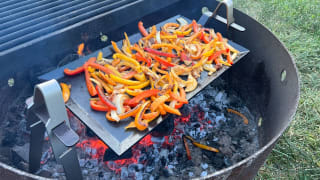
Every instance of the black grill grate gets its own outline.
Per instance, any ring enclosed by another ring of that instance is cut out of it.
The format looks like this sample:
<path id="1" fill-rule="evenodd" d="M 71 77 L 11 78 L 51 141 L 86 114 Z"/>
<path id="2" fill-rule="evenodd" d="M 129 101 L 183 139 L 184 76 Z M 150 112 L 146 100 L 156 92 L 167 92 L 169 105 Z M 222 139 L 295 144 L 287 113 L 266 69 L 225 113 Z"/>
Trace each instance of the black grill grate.
<path id="1" fill-rule="evenodd" d="M 45 35 L 54 32 L 81 22 L 95 16 L 108 12 L 125 5 L 139 0 L 81 0 L 27 0 L 23 1 L 17 0 L 13 0 L 0 3 L 0 52 L 9 49 Z"/>

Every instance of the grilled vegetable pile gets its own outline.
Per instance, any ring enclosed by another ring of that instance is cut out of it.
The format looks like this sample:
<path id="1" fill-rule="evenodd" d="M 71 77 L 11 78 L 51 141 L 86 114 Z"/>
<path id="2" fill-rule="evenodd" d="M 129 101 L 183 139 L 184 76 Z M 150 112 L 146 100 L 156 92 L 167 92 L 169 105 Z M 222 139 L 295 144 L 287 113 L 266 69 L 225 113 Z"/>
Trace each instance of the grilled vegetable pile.
<path id="1" fill-rule="evenodd" d="M 71 76 L 84 72 L 88 91 L 91 96 L 90 103 L 91 108 L 97 111 L 106 111 L 106 117 L 109 121 L 120 122 L 125 118 L 133 117 L 134 119 L 126 128 L 135 128 L 142 131 L 148 128 L 148 124 L 159 116 L 168 113 L 181 115 L 179 110 L 184 104 L 188 104 L 186 97 L 186 93 L 195 90 L 198 84 L 197 80 L 200 76 L 201 72 L 205 70 L 211 75 L 224 65 L 230 67 L 239 52 L 228 44 L 226 39 L 219 33 L 215 33 L 214 30 L 202 27 L 194 20 L 189 25 L 184 19 L 178 19 L 178 23 L 166 23 L 159 32 L 155 26 L 152 26 L 149 31 L 145 29 L 142 22 L 138 22 L 138 27 L 143 37 L 135 44 L 131 43 L 126 33 L 120 49 L 115 42 L 111 42 L 115 52 L 111 59 L 104 58 L 101 51 L 96 58 L 91 58 L 82 66 L 73 70 L 65 69 L 64 73 Z"/>

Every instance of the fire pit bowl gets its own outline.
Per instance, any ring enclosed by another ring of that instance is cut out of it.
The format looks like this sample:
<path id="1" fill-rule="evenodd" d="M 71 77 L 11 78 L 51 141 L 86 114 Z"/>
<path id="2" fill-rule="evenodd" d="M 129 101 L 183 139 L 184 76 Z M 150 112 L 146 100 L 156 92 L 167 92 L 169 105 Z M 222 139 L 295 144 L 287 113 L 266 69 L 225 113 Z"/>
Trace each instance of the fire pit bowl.
<path id="1" fill-rule="evenodd" d="M 234 10 L 235 23 L 245 27 L 245 31 L 241 32 L 231 28 L 227 31 L 225 24 L 212 21 L 208 23 L 208 27 L 214 27 L 216 31 L 250 50 L 249 54 L 231 68 L 220 77 L 227 83 L 229 88 L 237 92 L 241 98 L 246 100 L 249 109 L 254 107 L 262 117 L 257 117 L 260 147 L 254 154 L 229 167 L 208 175 L 203 178 L 224 179 L 253 179 L 271 151 L 278 139 L 289 125 L 296 111 L 299 98 L 299 80 L 296 66 L 291 55 L 278 38 L 263 25 L 238 10 Z M 14 103 L 22 103 L 25 99 L 21 100 L 20 93 L 29 92 L 31 97 L 33 86 L 40 81 L 36 77 L 55 68 L 61 59 L 74 50 L 80 42 L 80 37 L 84 37 L 96 46 L 91 46 L 91 50 L 101 49 L 104 45 L 99 41 L 101 32 L 116 41 L 122 39 L 122 34 L 125 30 L 129 35 L 137 32 L 136 24 L 141 19 L 147 27 L 179 14 L 192 19 L 199 19 L 203 6 L 213 11 L 219 2 L 214 1 L 180 0 L 165 0 L 160 2 L 155 0 L 146 1 L 128 1 L 126 5 L 120 5 L 107 13 L 101 12 L 89 18 L 80 20 L 72 25 L 68 24 L 62 28 L 57 25 L 53 31 L 43 31 L 41 37 L 30 38 L 20 42 L 23 35 L 19 35 L 19 44 L 14 44 L 14 39 L 11 47 L 7 42 L 0 51 L 1 77 L 1 106 L 0 111 L 1 117 L 0 124 L 7 123 L 16 117 L 8 116 L 8 112 L 19 110 L 12 108 Z M 41 177 L 14 168 L 9 164 L 0 163 L 0 173 L 4 179 L 40 179 Z M 221 16 L 225 15 L 225 11 L 222 7 Z M 2 147 L 4 142 L 10 143 L 2 139 Z M 0 135 L 4 136 L 2 129 Z"/>

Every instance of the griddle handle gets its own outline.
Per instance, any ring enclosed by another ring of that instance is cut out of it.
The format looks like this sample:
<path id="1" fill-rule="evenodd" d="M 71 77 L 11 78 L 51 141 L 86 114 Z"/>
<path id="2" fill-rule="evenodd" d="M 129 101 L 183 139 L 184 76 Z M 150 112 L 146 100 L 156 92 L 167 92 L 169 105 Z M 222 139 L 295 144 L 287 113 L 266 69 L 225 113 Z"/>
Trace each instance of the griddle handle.
<path id="1" fill-rule="evenodd" d="M 211 16 L 212 17 L 216 17 L 216 15 L 218 11 L 221 6 L 221 5 L 225 5 L 226 6 L 226 10 L 227 16 L 226 14 L 227 22 L 227 27 L 228 29 L 230 25 L 235 22 L 235 20 L 233 14 L 233 4 L 232 0 L 224 0 L 222 1 L 218 4 L 216 8 L 213 12 Z"/>

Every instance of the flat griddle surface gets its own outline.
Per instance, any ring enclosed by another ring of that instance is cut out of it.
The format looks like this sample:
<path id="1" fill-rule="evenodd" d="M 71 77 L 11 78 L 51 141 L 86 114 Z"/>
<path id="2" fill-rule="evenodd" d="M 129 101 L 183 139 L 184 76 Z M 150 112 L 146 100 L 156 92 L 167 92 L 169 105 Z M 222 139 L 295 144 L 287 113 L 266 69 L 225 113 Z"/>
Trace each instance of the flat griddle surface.
<path id="1" fill-rule="evenodd" d="M 75 76 L 69 77 L 64 76 L 63 71 L 66 68 L 73 69 L 80 66 L 91 57 L 97 57 L 98 51 L 54 70 L 39 77 L 40 80 L 45 80 L 56 79 L 61 82 L 64 82 L 72 85 L 70 99 L 67 103 L 66 106 L 84 123 L 103 141 L 113 150 L 119 155 L 123 153 L 138 141 L 150 132 L 154 128 L 166 118 L 161 116 L 149 124 L 149 128 L 142 132 L 135 129 L 129 130 L 124 129 L 131 121 L 130 119 L 122 121 L 118 123 L 108 121 L 104 115 L 107 113 L 95 111 L 90 108 L 89 99 L 91 98 L 87 90 L 85 82 L 84 74 L 80 74 Z M 230 67 L 224 66 L 212 75 L 208 76 L 206 71 L 202 72 L 200 79 L 198 79 L 198 87 L 194 91 L 187 94 L 188 100 L 196 94 L 221 74 Z M 240 53 L 234 63 L 238 62 L 241 58 L 247 54 L 249 50 L 229 40 L 228 43 L 241 52 Z M 176 22 L 176 19 L 183 16 L 178 15 L 156 25 L 158 30 L 166 23 L 171 22 Z M 113 52 L 111 49 L 113 47 L 109 46 L 99 51 L 102 51 L 105 57 L 111 56 Z M 130 41 L 133 43 L 137 42 L 141 37 L 140 32 L 129 37 Z M 184 17 L 188 22 L 192 21 Z M 117 44 L 121 46 L 120 40 Z"/>

